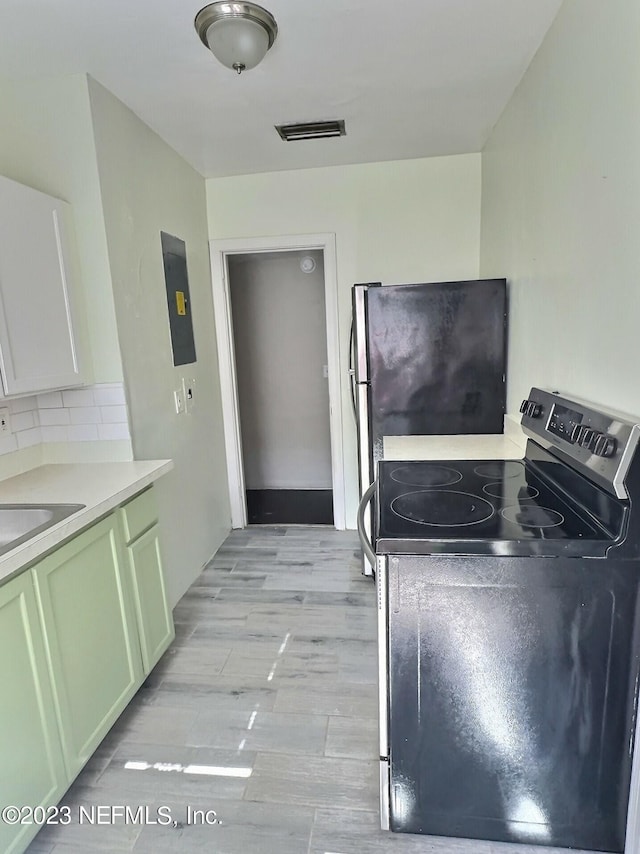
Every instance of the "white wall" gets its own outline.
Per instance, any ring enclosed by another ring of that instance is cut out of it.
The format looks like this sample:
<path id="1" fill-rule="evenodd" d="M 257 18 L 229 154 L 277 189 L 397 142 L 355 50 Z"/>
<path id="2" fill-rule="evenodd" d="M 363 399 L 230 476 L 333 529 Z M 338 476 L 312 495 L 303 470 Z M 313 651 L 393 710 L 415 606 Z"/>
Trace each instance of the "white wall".
<path id="1" fill-rule="evenodd" d="M 157 484 L 169 593 L 172 604 L 182 595 L 231 529 L 208 251 L 204 179 L 108 91 L 90 79 L 89 88 L 110 265 L 129 406 L 134 452 L 136 459 L 172 458 L 176 468 Z M 178 237 L 186 242 L 188 276 L 197 359 L 195 364 L 173 367 L 160 236 L 162 230 Z M 195 407 L 190 414 L 176 415 L 172 396 L 183 376 L 195 382 Z"/>
<path id="2" fill-rule="evenodd" d="M 3 119 L 0 141 L 0 174 L 70 202 L 73 216 L 80 285 L 75 295 L 80 303 L 77 318 L 83 328 L 78 330 L 86 376 L 97 384 L 82 391 L 82 398 L 87 406 L 95 406 L 89 415 L 91 423 L 80 423 L 63 403 L 61 394 L 9 400 L 12 433 L 0 438 L 0 476 L 6 477 L 42 462 L 62 462 L 71 460 L 132 459 L 132 452 L 126 413 L 118 410 L 116 424 L 112 414 L 100 411 L 102 401 L 116 399 L 124 405 L 121 362 L 91 118 L 87 79 L 84 74 L 25 82 L 0 81 L 0 109 Z M 60 401 L 52 408 L 52 399 Z M 39 406 L 45 398 L 45 409 Z"/>
<path id="3" fill-rule="evenodd" d="M 640 415 L 640 384 L 637 377 L 640 288 L 640 5 L 634 0 L 565 0 L 559 15 L 492 134 L 483 153 L 481 275 L 506 275 L 511 283 L 508 409 L 513 412 L 534 383 Z"/>
<path id="4" fill-rule="evenodd" d="M 354 528 L 357 503 L 357 473 L 355 428 L 351 413 L 347 375 L 351 285 L 358 281 L 411 282 L 477 278 L 479 269 L 480 213 L 480 155 L 456 156 L 242 176 L 207 180 L 207 202 L 210 239 L 217 239 L 335 232 L 336 238 L 342 373 L 343 443 L 346 472 L 347 525 Z"/>
<path id="5" fill-rule="evenodd" d="M 139 458 L 174 458 L 175 470 L 157 484 L 170 602 L 175 603 L 219 545 L 230 526 L 208 257 L 204 180 L 107 91 L 83 75 L 41 80 L 0 83 L 0 107 L 4 119 L 0 142 L 0 173 L 72 203 L 94 382 L 92 393 L 125 380 L 135 455 Z M 184 370 L 188 377 L 197 379 L 196 410 L 178 422 L 172 410 L 172 391 L 182 373 L 172 365 L 159 233 L 162 228 L 186 239 L 198 358 L 197 364 Z M 23 435 L 35 436 L 26 423 L 29 412 L 19 412 L 12 403 L 12 412 L 25 421 Z M 39 432 L 63 429 L 49 420 Z M 68 454 L 52 453 L 51 459 L 68 460 Z M 110 445 L 129 445 L 129 440 L 114 440 Z M 77 459 L 84 459 L 87 453 L 79 446 Z"/>
<path id="6" fill-rule="evenodd" d="M 325 294 L 323 252 L 318 250 L 231 255 L 228 262 L 245 483 L 246 489 L 332 489 L 328 378 L 322 374 L 327 361 Z M 311 257 L 316 265 L 313 271 L 305 274 L 299 264 L 303 257 Z"/>
<path id="7" fill-rule="evenodd" d="M 84 74 L 26 82 L 0 82 L 0 111 L 2 115 L 2 131 L 0 135 L 0 174 L 67 201 L 72 205 L 83 289 L 84 304 L 81 308 L 88 320 L 90 371 L 95 382 L 117 382 L 122 380 L 122 367 L 119 347 L 95 151 L 91 121 L 87 79 Z"/>

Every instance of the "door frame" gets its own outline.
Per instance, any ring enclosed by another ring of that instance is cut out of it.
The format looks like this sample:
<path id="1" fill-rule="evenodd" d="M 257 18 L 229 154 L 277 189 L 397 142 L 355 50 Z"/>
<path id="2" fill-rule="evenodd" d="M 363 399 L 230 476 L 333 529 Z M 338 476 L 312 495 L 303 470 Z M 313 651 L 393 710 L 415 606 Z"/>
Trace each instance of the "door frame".
<path id="1" fill-rule="evenodd" d="M 337 274 L 335 233 L 322 233 L 273 237 L 237 238 L 210 241 L 211 274 L 221 389 L 223 424 L 225 441 L 232 528 L 244 528 L 247 524 L 247 516 L 239 408 L 227 259 L 229 255 L 295 251 L 319 250 L 323 251 L 327 350 L 330 434 L 334 525 L 340 531 L 346 528 L 344 469 L 342 438 L 342 418 Z"/>

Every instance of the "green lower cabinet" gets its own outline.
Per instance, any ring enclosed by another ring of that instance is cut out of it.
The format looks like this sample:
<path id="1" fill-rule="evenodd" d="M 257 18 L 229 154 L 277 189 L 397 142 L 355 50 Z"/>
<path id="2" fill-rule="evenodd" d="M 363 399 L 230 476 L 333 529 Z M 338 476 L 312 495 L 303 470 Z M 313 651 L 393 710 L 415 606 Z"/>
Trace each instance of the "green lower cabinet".
<path id="1" fill-rule="evenodd" d="M 167 603 L 158 536 L 157 513 L 151 488 L 112 514 L 81 533 L 17 577 L 0 586 L 0 804 L 0 809 L 14 806 L 23 809 L 21 819 L 28 821 L 37 807 L 41 812 L 56 804 L 112 726 L 174 637 L 172 614 Z M 39 823 L 3 823 L 0 811 L 0 853 L 17 854 L 24 851 L 39 827 Z"/>
<path id="2" fill-rule="evenodd" d="M 39 607 L 43 625 L 57 717 L 68 776 L 73 779 L 89 758 L 135 693 L 143 678 L 139 639 L 126 571 L 126 558 L 119 533 L 118 516 L 114 513 L 54 552 L 33 568 Z"/>
<path id="3" fill-rule="evenodd" d="M 11 806 L 29 808 L 46 807 L 57 802 L 67 788 L 69 781 L 66 774 L 60 744 L 45 650 L 31 574 L 27 572 L 0 587 L 0 676 L 2 687 L 0 706 L 0 808 Z M 0 819 L 0 850 L 6 854 L 23 851 L 39 828 L 38 824 L 8 824 Z M 28 820 L 30 816 L 25 810 L 21 818 Z"/>
<path id="4" fill-rule="evenodd" d="M 162 565 L 157 524 L 143 534 L 128 547 L 129 565 L 145 675 L 149 673 L 173 640 L 175 633 L 172 614 L 167 602 Z"/>

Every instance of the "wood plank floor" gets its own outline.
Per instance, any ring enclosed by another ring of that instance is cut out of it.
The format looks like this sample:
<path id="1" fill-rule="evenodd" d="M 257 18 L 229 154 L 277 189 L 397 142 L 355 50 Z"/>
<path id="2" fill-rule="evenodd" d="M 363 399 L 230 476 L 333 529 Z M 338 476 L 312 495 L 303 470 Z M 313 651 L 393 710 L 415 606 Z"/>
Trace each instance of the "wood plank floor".
<path id="1" fill-rule="evenodd" d="M 320 527 L 262 527 L 233 532 L 175 609 L 176 640 L 64 798 L 74 821 L 68 826 L 46 826 L 29 848 L 31 854 L 85 854 L 92 852 L 149 852 L 240 854 L 505 854 L 553 854 L 557 849 L 391 834 L 379 830 L 378 795 L 375 589 L 372 581 L 360 575 L 357 535 Z M 114 806 L 141 808 L 139 815 L 119 816 L 113 823 L 89 824 L 84 815 L 110 818 Z M 165 820 L 169 810 L 177 826 L 151 823 Z"/>

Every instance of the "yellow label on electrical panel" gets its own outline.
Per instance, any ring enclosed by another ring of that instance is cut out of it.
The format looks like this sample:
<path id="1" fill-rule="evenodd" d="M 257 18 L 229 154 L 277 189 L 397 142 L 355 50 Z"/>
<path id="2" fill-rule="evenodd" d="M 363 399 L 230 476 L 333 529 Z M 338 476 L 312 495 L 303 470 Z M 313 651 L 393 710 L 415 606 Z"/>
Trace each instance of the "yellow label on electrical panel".
<path id="1" fill-rule="evenodd" d="M 176 302 L 177 314 L 182 316 L 186 315 L 186 303 L 185 296 L 184 292 L 180 291 L 176 291 Z"/>

